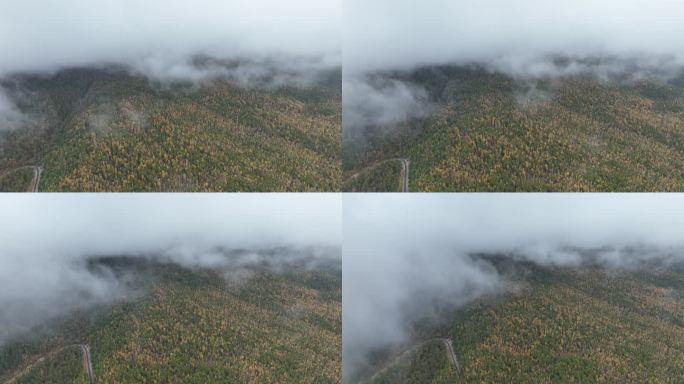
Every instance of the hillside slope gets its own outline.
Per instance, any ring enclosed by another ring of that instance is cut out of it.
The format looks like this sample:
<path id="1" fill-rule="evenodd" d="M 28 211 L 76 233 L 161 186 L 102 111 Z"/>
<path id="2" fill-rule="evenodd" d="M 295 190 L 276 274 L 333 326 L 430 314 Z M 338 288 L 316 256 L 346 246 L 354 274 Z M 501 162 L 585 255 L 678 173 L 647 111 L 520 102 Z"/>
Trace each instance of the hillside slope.
<path id="1" fill-rule="evenodd" d="M 93 371 L 97 382 L 229 382 L 254 383 L 340 383 L 341 361 L 341 278 L 339 265 L 327 264 L 314 268 L 296 264 L 280 267 L 278 273 L 261 266 L 236 270 L 188 269 L 177 266 L 117 257 L 94 260 L 91 268 L 128 277 L 131 282 L 132 298 L 94 309 L 71 314 L 47 327 L 39 327 L 33 334 L 20 337 L 0 349 L 0 382 L 14 377 L 18 382 L 29 382 L 31 377 L 51 377 L 51 382 L 80 383 L 85 379 L 81 351 L 69 347 L 74 344 L 87 344 L 91 348 Z"/>
<path id="2" fill-rule="evenodd" d="M 456 369 L 448 363 L 444 349 L 435 343 L 424 343 L 401 362 L 388 369 L 370 382 L 443 383 L 519 382 L 638 382 L 675 383 L 684 381 L 684 272 L 681 266 L 655 267 L 635 271 L 625 270 L 608 271 L 592 267 L 579 269 L 559 268 L 541 268 L 529 263 L 500 263 L 497 268 L 511 278 L 510 282 L 515 289 L 504 295 L 485 297 L 450 315 L 450 326 L 436 328 L 428 324 L 424 325 L 451 338 L 460 368 Z"/>
<path id="3" fill-rule="evenodd" d="M 608 273 L 593 269 L 577 271 L 567 270 L 535 271 L 528 286 L 517 293 L 497 301 L 487 300 L 477 303 L 458 314 L 452 329 L 455 345 L 464 367 L 463 378 L 465 382 L 530 380 L 539 382 L 564 380 L 574 382 L 682 382 L 684 369 L 684 275 L 682 271 L 665 268 L 647 271 Z"/>
<path id="4" fill-rule="evenodd" d="M 22 127 L 2 134 L 0 157 L 0 174 L 22 166 L 43 165 L 44 171 L 40 191 L 339 191 L 340 174 L 341 96 L 340 75 L 333 72 L 322 75 L 320 81 L 312 85 L 245 88 L 224 80 L 216 80 L 197 85 L 182 83 L 159 84 L 119 69 L 67 69 L 50 76 L 18 76 L 4 85 L 30 120 Z"/>
<path id="5" fill-rule="evenodd" d="M 524 81 L 474 67 L 433 67 L 393 76 L 426 89 L 435 109 L 430 117 L 402 122 L 393 127 L 358 127 L 344 134 L 344 169 L 347 182 L 344 190 L 382 189 L 389 180 L 386 175 L 368 176 L 358 184 L 348 176 L 377 162 L 390 158 L 405 157 L 411 161 L 410 191 L 684 191 L 684 101 L 684 82 L 681 77 L 665 82 L 654 80 L 627 81 L 623 79 L 601 80 L 588 76 L 573 76 Z M 378 180 L 378 186 L 366 186 L 368 178 Z"/>

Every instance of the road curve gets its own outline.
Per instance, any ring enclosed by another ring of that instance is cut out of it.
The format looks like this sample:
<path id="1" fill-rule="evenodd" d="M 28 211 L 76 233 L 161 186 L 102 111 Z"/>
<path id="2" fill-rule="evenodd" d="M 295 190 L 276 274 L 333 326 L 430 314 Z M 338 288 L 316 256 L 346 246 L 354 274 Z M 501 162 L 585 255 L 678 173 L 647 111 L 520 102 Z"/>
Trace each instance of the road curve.
<path id="1" fill-rule="evenodd" d="M 27 189 L 28 192 L 38 192 L 40 180 L 43 171 L 43 167 L 38 165 L 34 166 L 33 164 L 29 166 L 24 166 L 12 169 L 4 173 L 0 174 L 0 178 L 1 178 L 13 172 L 23 169 L 31 168 L 33 171 L 33 177 L 29 186 Z"/>
<path id="2" fill-rule="evenodd" d="M 79 347 L 83 352 L 83 356 L 84 368 L 86 371 L 88 378 L 90 384 L 94 384 L 95 381 L 90 350 L 90 346 L 87 344 L 72 344 L 54 350 L 39 358 L 13 375 L 10 379 L 5 382 L 5 384 L 15 384 L 17 379 L 29 372 L 30 368 L 42 362 L 47 358 L 59 352 L 69 348 Z"/>
<path id="3" fill-rule="evenodd" d="M 460 372 L 460 365 L 454 351 L 451 339 L 447 338 L 434 338 L 432 339 L 428 339 L 411 346 L 396 356 L 388 362 L 380 369 L 375 372 L 371 377 L 366 380 L 361 380 L 358 384 L 372 383 L 377 378 L 391 367 L 396 364 L 402 359 L 425 345 L 432 342 L 440 342 L 444 344 L 447 352 L 450 363 L 455 367 L 458 372 Z"/>
<path id="4" fill-rule="evenodd" d="M 460 365 L 458 361 L 453 347 L 452 340 L 447 338 L 444 338 L 440 339 L 444 344 L 447 350 L 448 355 L 450 360 L 454 366 L 459 372 L 460 370 Z"/>
<path id="5" fill-rule="evenodd" d="M 84 366 L 86 370 L 86 372 L 88 376 L 89 383 L 94 384 L 95 382 L 94 373 L 92 364 L 92 360 L 90 350 L 90 346 L 87 344 L 80 345 L 84 355 Z"/>
<path id="6" fill-rule="evenodd" d="M 34 175 L 33 179 L 31 183 L 31 192 L 36 193 L 38 192 L 40 180 L 43 170 L 42 166 L 31 166 L 32 170 L 33 168 Z"/>
<path id="7" fill-rule="evenodd" d="M 401 163 L 400 180 L 401 188 L 401 192 L 409 192 L 409 167 L 410 163 L 409 159 L 405 158 L 392 158 L 377 162 L 366 167 L 353 174 L 346 179 L 345 183 L 351 180 L 358 178 L 362 173 L 366 173 L 371 171 L 379 166 L 389 162 L 397 161 Z"/>
<path id="8" fill-rule="evenodd" d="M 398 160 L 400 160 L 402 165 L 402 169 L 401 173 L 402 179 L 402 192 L 409 192 L 409 168 L 410 162 L 407 158 L 402 158 Z"/>

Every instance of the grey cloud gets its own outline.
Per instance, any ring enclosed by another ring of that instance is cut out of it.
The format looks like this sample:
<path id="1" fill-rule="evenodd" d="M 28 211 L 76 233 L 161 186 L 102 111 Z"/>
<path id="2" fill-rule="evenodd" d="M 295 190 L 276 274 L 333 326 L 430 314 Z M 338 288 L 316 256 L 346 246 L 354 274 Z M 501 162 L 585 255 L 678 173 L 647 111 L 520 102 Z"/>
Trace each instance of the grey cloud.
<path id="1" fill-rule="evenodd" d="M 649 56 L 672 56 L 681 62 L 684 57 L 684 46 L 679 38 L 684 32 L 681 16 L 684 12 L 684 4 L 671 0 L 639 0 L 617 1 L 564 0 L 549 2 L 538 0 L 523 0 L 512 2 L 501 0 L 465 0 L 456 2 L 445 0 L 431 0 L 426 2 L 381 0 L 370 3 L 359 0 L 345 2 L 344 29 L 345 70 L 361 72 L 388 69 L 410 69 L 420 65 L 500 61 L 504 59 L 524 62 L 548 55 L 589 56 L 630 56 L 638 54 Z"/>
<path id="2" fill-rule="evenodd" d="M 0 0 L 0 81 L 18 74 L 51 74 L 63 69 L 75 67 L 123 67 L 136 74 L 142 74 L 155 81 L 189 81 L 198 84 L 220 77 L 230 79 L 246 86 L 274 86 L 285 84 L 305 85 L 317 79 L 316 72 L 340 69 L 341 61 L 341 0 L 297 0 L 285 2 L 274 0 L 239 1 L 235 0 L 162 1 L 108 0 L 93 2 L 85 0 L 30 0 L 22 1 Z M 17 125 L 17 116 L 10 103 L 0 98 L 0 123 L 4 126 Z"/>
<path id="3" fill-rule="evenodd" d="M 175 0 L 170 1 L 154 0 L 142 2 L 132 0 L 91 2 L 84 0 L 55 1 L 33 0 L 18 2 L 4 0 L 0 17 L 0 73 L 50 71 L 64 67 L 111 63 L 124 64 L 154 56 L 175 59 L 201 54 L 221 59 L 286 55 L 309 57 L 340 57 L 341 2 L 334 0 L 297 0 L 285 3 L 273 0 L 239 1 L 202 0 L 191 2 Z"/>
<path id="4" fill-rule="evenodd" d="M 603 81 L 619 76 L 621 81 L 631 81 L 649 77 L 667 80 L 684 72 L 684 44 L 680 38 L 684 33 L 684 3 L 674 0 L 635 0 L 619 1 L 563 0 L 550 2 L 541 0 L 480 0 L 376 1 L 350 0 L 345 2 L 343 37 L 345 83 L 353 83 L 367 79 L 368 75 L 393 71 L 409 72 L 424 66 L 447 65 L 476 65 L 521 79 L 587 74 Z M 353 109 L 364 105 L 364 101 L 383 97 L 376 89 L 373 94 L 347 93 L 348 97 L 359 97 L 361 100 L 345 101 L 351 107 L 345 112 L 350 118 L 344 129 L 356 129 L 365 115 L 363 109 Z M 394 107 L 382 106 L 387 109 L 406 108 L 405 100 L 398 100 Z"/>
<path id="5" fill-rule="evenodd" d="M 158 56 L 148 56 L 132 61 L 129 65 L 129 70 L 134 73 L 142 75 L 154 81 L 165 83 L 181 81 L 189 81 L 196 84 L 200 84 L 217 79 L 227 79 L 245 87 L 273 87 L 292 84 L 305 86 L 313 84 L 319 79 L 321 74 L 337 66 L 334 59 L 322 57 L 306 58 L 291 56 L 281 56 L 232 59 L 218 59 L 204 55 L 181 57 Z"/>
<path id="6" fill-rule="evenodd" d="M 87 261 L 99 257 L 123 255 L 179 265 L 190 268 L 220 268 L 230 277 L 240 275 L 250 266 L 262 265 L 277 270 L 293 262 L 312 268 L 321 263 L 338 263 L 341 238 L 340 196 L 336 195 L 315 194 L 299 195 L 294 194 L 202 195 L 85 194 L 81 195 L 6 195 L 0 202 L 0 290 L 0 345 L 10 338 L 50 319 L 78 308 L 83 308 L 136 294 L 129 288 L 131 276 L 118 276 L 105 269 L 94 270 Z"/>
<path id="7" fill-rule="evenodd" d="M 4 130 L 11 130 L 16 128 L 27 121 L 28 117 L 21 112 L 12 98 L 5 93 L 2 87 L 0 87 L 0 132 Z"/>
<path id="8" fill-rule="evenodd" d="M 511 289 L 507 281 L 482 254 L 498 254 L 513 260 L 525 260 L 544 266 L 576 267 L 589 264 L 610 268 L 638 268 L 648 263 L 667 265 L 684 262 L 684 195 L 576 194 L 460 194 L 368 195 L 345 195 L 343 199 L 344 229 L 343 260 L 343 356 L 346 382 L 362 369 L 372 349 L 408 341 L 413 323 L 440 306 L 454 308 L 483 295 Z"/>
<path id="9" fill-rule="evenodd" d="M 397 123 L 409 118 L 415 118 L 427 116 L 432 108 L 426 90 L 418 85 L 406 83 L 398 80 L 383 78 L 370 79 L 366 78 L 345 78 L 343 85 L 343 121 L 346 126 L 384 126 Z"/>

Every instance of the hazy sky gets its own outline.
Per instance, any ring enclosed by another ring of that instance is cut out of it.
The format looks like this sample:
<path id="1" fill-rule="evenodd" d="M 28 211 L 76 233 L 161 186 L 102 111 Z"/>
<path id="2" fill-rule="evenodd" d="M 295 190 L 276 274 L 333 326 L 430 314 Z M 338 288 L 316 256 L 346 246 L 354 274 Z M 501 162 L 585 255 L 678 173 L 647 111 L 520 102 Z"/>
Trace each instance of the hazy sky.
<path id="1" fill-rule="evenodd" d="M 126 64 L 138 64 L 147 60 L 163 61 L 167 66 L 190 55 L 202 53 L 219 58 L 249 58 L 287 56 L 301 56 L 325 59 L 332 62 L 340 60 L 341 42 L 341 0 L 294 0 L 285 2 L 276 0 L 194 0 L 98 0 L 0 0 L 0 74 L 17 71 L 52 70 L 67 66 L 96 64 L 110 62 Z"/>
<path id="2" fill-rule="evenodd" d="M 603 80 L 615 74 L 631 73 L 636 79 L 646 74 L 666 78 L 679 74 L 684 65 L 684 2 L 677 0 L 437 0 L 345 0 L 343 22 L 344 78 L 343 93 L 345 131 L 352 132 L 359 127 L 390 126 L 407 118 L 425 116 L 436 110 L 425 103 L 425 90 L 417 83 L 371 81 L 367 75 L 396 70 L 409 71 L 423 66 L 477 64 L 493 71 L 499 71 L 523 80 L 540 77 L 590 73 Z M 572 59 L 567 66 L 560 67 L 550 58 L 562 55 Z M 599 66 L 580 60 L 596 57 L 605 59 Z"/>
<path id="3" fill-rule="evenodd" d="M 609 246 L 650 245 L 649 253 L 628 254 L 617 250 L 602 253 L 597 261 L 609 268 L 635 265 L 639 261 L 659 259 L 665 262 L 684 261 L 684 194 L 474 194 L 346 194 L 343 198 L 343 357 L 346 376 L 362 365 L 370 349 L 406 340 L 411 323 L 434 310 L 435 303 L 459 306 L 484 294 L 506 289 L 505 281 L 486 261 L 470 256 L 474 252 L 514 252 L 516 258 L 528 260 L 542 265 L 576 266 L 582 263 L 581 257 L 563 247 L 568 246 L 587 248 Z"/>
<path id="4" fill-rule="evenodd" d="M 446 63 L 485 62 L 520 70 L 531 65 L 542 56 L 550 54 L 585 55 L 663 55 L 684 58 L 684 2 L 677 0 L 559 0 L 555 1 L 537 0 L 427 0 L 423 1 L 403 0 L 345 0 L 344 5 L 344 52 L 345 70 L 358 71 L 399 68 L 411 68 L 415 66 Z"/>
<path id="5" fill-rule="evenodd" d="M 193 0 L 20 0 L 0 0 L 0 82 L 15 73 L 51 73 L 65 68 L 85 66 L 122 65 L 130 71 L 156 81 L 200 81 L 219 77 L 232 79 L 243 85 L 262 84 L 264 79 L 274 83 L 306 83 L 316 80 L 317 71 L 339 68 L 342 59 L 341 46 L 342 0 Z M 29 119 L 20 113 L 11 95 L 0 85 L 0 131 L 15 128 Z M 193 60 L 198 57 L 208 57 L 222 61 L 240 62 L 240 66 L 228 68 L 220 63 L 211 62 L 200 67 Z"/>
<path id="6" fill-rule="evenodd" d="M 126 293 L 120 281 L 91 273 L 86 268 L 84 261 L 92 256 L 140 255 L 159 256 L 182 265 L 216 267 L 224 265 L 225 259 L 216 253 L 215 247 L 254 249 L 281 245 L 295 247 L 318 246 L 339 248 L 341 241 L 341 197 L 334 194 L 40 194 L 3 195 L 0 201 L 0 329 L 0 344 L 9 337 L 41 321 L 76 308 L 107 301 Z M 336 257 L 325 253 L 320 257 Z"/>

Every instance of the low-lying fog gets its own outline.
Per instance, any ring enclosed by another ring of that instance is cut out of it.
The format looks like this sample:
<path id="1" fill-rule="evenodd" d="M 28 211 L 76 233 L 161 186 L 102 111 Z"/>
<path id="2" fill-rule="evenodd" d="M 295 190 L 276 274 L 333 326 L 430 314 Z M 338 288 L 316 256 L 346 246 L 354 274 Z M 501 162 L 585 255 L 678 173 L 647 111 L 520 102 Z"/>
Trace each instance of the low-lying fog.
<path id="1" fill-rule="evenodd" d="M 491 71 L 501 72 L 522 80 L 580 74 L 590 74 L 603 78 L 626 73 L 632 78 L 655 76 L 664 79 L 681 74 L 684 66 L 684 45 L 680 37 L 684 34 L 684 3 L 676 0 L 561 0 L 551 1 L 529 0 L 430 0 L 424 1 L 402 0 L 347 0 L 345 4 L 343 26 L 345 130 L 390 123 L 419 114 L 424 103 L 424 89 L 418 84 L 377 83 L 373 78 L 396 71 L 410 72 L 418 68 L 442 65 L 476 65 Z M 377 114 L 369 114 L 368 109 L 375 106 Z"/>
<path id="2" fill-rule="evenodd" d="M 231 269 L 266 263 L 275 267 L 290 262 L 316 263 L 316 259 L 338 261 L 341 241 L 341 197 L 333 194 L 62 194 L 40 195 L 4 195 L 0 202 L 0 326 L 0 346 L 10 338 L 48 320 L 78 308 L 85 308 L 129 295 L 125 279 L 88 268 L 87 259 L 104 256 L 121 256 L 143 257 L 190 267 L 222 268 L 229 273 Z M 306 251 L 269 254 L 267 262 L 258 251 L 276 247 L 287 249 L 306 249 Z M 220 250 L 238 249 L 255 251 L 228 258 Z"/>
<path id="3" fill-rule="evenodd" d="M 684 195 L 674 194 L 420 194 L 408 195 L 346 194 L 343 198 L 343 352 L 344 374 L 347 379 L 363 366 L 371 350 L 407 341 L 412 323 L 434 311 L 436 305 L 457 307 L 488 293 L 506 292 L 506 281 L 488 261 L 472 255 L 479 253 L 495 253 L 545 266 L 581 266 L 588 262 L 608 268 L 638 268 L 646 262 L 667 264 L 684 261 Z M 582 250 L 599 250 L 589 259 Z"/>
<path id="4" fill-rule="evenodd" d="M 254 81 L 292 82 L 311 81 L 314 72 L 339 68 L 341 64 L 341 33 L 342 5 L 340 0 L 293 0 L 285 2 L 274 0 L 194 0 L 100 0 L 96 2 L 84 0 L 51 1 L 37 0 L 0 0 L 0 83 L 17 74 L 50 74 L 65 68 L 123 66 L 134 74 L 142 74 L 155 81 L 200 81 L 219 77 L 235 80 L 248 86 Z M 16 127 L 16 103 L 0 85 L 0 130 Z"/>

